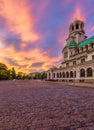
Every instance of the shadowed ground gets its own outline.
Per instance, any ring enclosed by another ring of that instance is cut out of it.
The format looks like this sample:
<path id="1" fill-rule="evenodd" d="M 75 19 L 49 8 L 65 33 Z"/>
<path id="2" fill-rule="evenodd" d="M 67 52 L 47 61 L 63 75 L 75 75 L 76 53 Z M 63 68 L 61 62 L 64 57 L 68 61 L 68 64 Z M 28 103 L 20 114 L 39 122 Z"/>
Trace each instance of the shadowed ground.
<path id="1" fill-rule="evenodd" d="M 63 83 L 36 81 L 30 81 L 26 80 L 28 81 L 0 81 L 0 130 L 94 130 L 94 89 L 89 88 L 69 87 L 63 85 Z"/>

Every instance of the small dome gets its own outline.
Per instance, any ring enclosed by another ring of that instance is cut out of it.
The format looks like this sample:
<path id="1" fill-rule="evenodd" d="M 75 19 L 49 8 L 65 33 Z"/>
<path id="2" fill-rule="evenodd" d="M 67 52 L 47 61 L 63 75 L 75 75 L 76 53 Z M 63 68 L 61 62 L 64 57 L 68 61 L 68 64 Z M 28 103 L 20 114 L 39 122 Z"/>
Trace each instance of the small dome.
<path id="1" fill-rule="evenodd" d="M 80 20 L 76 20 L 72 22 L 72 24 L 79 23 L 84 23 L 84 22 Z"/>
<path id="2" fill-rule="evenodd" d="M 69 42 L 68 42 L 65 47 L 65 48 L 68 47 L 74 46 L 77 47 L 77 44 L 73 41 Z"/>
<path id="3" fill-rule="evenodd" d="M 72 33 L 75 31 L 80 31 L 84 32 L 84 22 L 80 20 L 76 20 L 71 23 L 69 28 L 69 32 Z"/>

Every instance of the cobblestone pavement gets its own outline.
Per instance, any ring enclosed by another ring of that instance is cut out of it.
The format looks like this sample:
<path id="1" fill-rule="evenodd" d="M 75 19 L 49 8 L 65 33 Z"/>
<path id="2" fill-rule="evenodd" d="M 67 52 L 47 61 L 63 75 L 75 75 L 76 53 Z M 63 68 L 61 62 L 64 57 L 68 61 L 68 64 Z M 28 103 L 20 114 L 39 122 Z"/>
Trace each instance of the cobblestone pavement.
<path id="1" fill-rule="evenodd" d="M 70 87 L 64 86 L 63 83 L 59 83 L 43 81 L 44 82 L 38 81 L 31 81 L 25 80 L 27 81 L 0 81 L 0 130 L 94 130 L 94 89 L 90 88 L 86 88 Z"/>

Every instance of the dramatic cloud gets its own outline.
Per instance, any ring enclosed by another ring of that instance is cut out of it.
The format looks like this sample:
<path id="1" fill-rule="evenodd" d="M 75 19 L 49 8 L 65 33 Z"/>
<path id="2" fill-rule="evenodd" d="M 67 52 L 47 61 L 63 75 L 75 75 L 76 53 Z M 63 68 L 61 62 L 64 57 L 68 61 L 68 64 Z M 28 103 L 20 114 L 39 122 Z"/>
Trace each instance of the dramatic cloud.
<path id="1" fill-rule="evenodd" d="M 5 61 L 6 59 L 8 63 L 13 66 L 19 66 L 19 65 L 16 60 L 13 59 L 9 57 L 5 57 Z"/>
<path id="2" fill-rule="evenodd" d="M 30 72 L 48 70 L 50 67 L 60 65 L 63 59 L 62 56 L 62 50 L 65 44 L 66 44 L 66 40 L 68 36 L 70 23 L 78 19 L 85 21 L 85 27 L 86 33 L 88 36 L 92 36 L 94 31 L 94 7 L 93 9 L 94 1 L 92 0 L 78 0 L 80 1 L 72 0 L 0 0 L 0 62 L 5 63 L 10 69 L 13 65 L 17 71 Z"/>
<path id="3" fill-rule="evenodd" d="M 7 25 L 10 30 L 18 34 L 20 34 L 23 41 L 34 41 L 38 39 L 39 37 L 37 33 L 35 31 L 33 27 L 34 27 L 34 18 L 32 14 L 30 14 L 30 11 L 27 5 L 26 0 L 20 1 L 22 0 L 2 0 L 0 1 L 1 5 L 1 8 L 0 15 L 5 18 L 6 22 Z"/>
<path id="4" fill-rule="evenodd" d="M 53 59 L 50 59 L 49 55 L 44 54 L 46 53 L 41 53 L 39 49 L 35 48 L 34 50 L 29 50 L 28 53 L 23 51 L 18 51 L 13 48 L 15 47 L 11 45 L 7 47 L 4 50 L 0 49 L 0 53 L 1 51 L 0 56 L 1 62 L 2 62 L 6 64 L 10 67 L 13 66 L 19 71 L 19 67 L 21 71 L 23 71 L 27 72 L 31 70 L 31 68 L 36 69 L 36 71 L 40 71 L 40 69 L 48 70 L 46 69 L 48 69 L 47 67 L 50 63 L 50 65 L 54 65 L 54 62 L 57 61 L 58 61 L 59 57 L 55 58 L 57 57 L 53 57 Z M 24 70 L 24 65 L 26 65 L 25 68 Z M 41 62 L 36 62 L 36 61 L 40 61 Z"/>
<path id="5" fill-rule="evenodd" d="M 42 67 L 44 63 L 45 62 L 34 62 L 36 63 L 32 63 L 31 67 Z"/>

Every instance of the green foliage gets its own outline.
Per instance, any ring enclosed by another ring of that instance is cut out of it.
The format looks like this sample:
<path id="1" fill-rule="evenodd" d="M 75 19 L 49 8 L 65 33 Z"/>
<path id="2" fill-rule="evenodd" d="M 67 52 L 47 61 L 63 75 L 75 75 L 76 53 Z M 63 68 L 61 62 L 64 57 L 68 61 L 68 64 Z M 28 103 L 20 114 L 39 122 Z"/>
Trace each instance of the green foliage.
<path id="1" fill-rule="evenodd" d="M 6 70 L 7 70 L 7 66 L 5 64 L 1 63 L 0 64 L 0 70 L 3 70 L 1 69 Z"/>
<path id="2" fill-rule="evenodd" d="M 0 64 L 0 80 L 2 80 L 15 79 L 16 77 L 16 73 L 14 68 L 11 69 L 13 70 L 8 69 L 8 68 L 5 64 L 1 63 Z"/>
<path id="3" fill-rule="evenodd" d="M 45 72 L 44 71 L 41 75 L 41 79 L 46 79 L 47 77 L 47 76 Z"/>
<path id="4" fill-rule="evenodd" d="M 4 64 L 0 63 L 0 80 L 3 79 L 1 80 L 6 79 L 7 79 L 7 66 Z"/>
<path id="5" fill-rule="evenodd" d="M 16 73 L 14 68 L 13 67 L 11 73 L 12 79 L 15 79 L 16 77 Z"/>
<path id="6" fill-rule="evenodd" d="M 11 70 L 7 70 L 7 79 L 12 79 L 11 72 Z"/>
<path id="7" fill-rule="evenodd" d="M 1 80 L 6 79 L 7 79 L 7 70 L 3 69 L 1 69 L 0 72 L 0 78 Z"/>
<path id="8" fill-rule="evenodd" d="M 36 73 L 35 76 L 31 76 L 27 75 L 26 74 L 22 72 L 18 72 L 18 75 L 16 72 L 14 68 L 10 69 L 8 69 L 8 68 L 5 64 L 1 63 L 0 64 L 0 80 L 7 80 L 20 79 L 24 79 L 22 80 L 29 79 L 42 79 L 40 80 L 46 79 L 46 73 L 44 72 Z"/>

